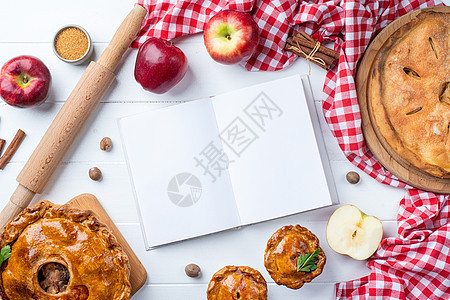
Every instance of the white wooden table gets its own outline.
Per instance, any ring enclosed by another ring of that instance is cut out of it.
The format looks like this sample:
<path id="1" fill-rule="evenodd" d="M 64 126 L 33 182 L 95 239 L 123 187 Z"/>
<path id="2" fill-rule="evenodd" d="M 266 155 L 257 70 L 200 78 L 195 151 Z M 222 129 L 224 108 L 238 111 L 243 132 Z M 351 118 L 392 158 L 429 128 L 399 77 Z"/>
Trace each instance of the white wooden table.
<path id="1" fill-rule="evenodd" d="M 248 72 L 238 65 L 226 66 L 213 62 L 206 52 L 201 34 L 177 40 L 177 44 L 188 56 L 189 66 L 187 74 L 180 84 L 164 95 L 157 95 L 144 91 L 134 79 L 134 64 L 137 50 L 129 50 L 116 71 L 117 78 L 46 189 L 45 193 L 36 197 L 33 202 L 44 199 L 61 204 L 82 193 L 91 193 L 97 196 L 102 204 L 136 252 L 148 271 L 148 282 L 132 299 L 206 299 L 206 287 L 213 273 L 225 265 L 247 265 L 259 270 L 268 282 L 269 299 L 330 299 L 334 297 L 335 283 L 361 277 L 370 273 L 365 261 L 358 261 L 336 253 L 328 247 L 325 235 L 327 221 L 336 206 L 317 210 L 191 240 L 149 251 L 145 250 L 137 212 L 116 122 L 117 118 L 145 110 L 155 109 L 164 106 L 166 102 L 196 99 L 294 74 L 307 74 L 309 65 L 303 60 L 298 60 L 285 70 L 277 72 Z M 19 127 L 28 134 L 13 159 L 0 174 L 0 206 L 4 206 L 17 185 L 15 179 L 49 125 L 74 87 L 86 66 L 73 66 L 62 62 L 52 53 L 51 41 L 56 30 L 63 25 L 74 23 L 82 26 L 89 32 L 94 42 L 96 60 L 110 40 L 117 27 L 132 7 L 135 0 L 80 0 L 76 1 L 25 0 L 21 1 L 2 1 L 0 5 L 0 66 L 13 57 L 24 54 L 38 57 L 49 67 L 53 80 L 49 99 L 41 106 L 29 109 L 16 109 L 1 102 L 0 107 L 0 137 L 10 141 Z M 290 224 L 300 224 L 308 228 L 317 235 L 327 256 L 327 263 L 322 274 L 299 290 L 292 290 L 275 284 L 266 271 L 263 264 L 263 254 L 267 240 L 278 228 Z M 405 191 L 380 184 L 359 170 L 346 160 L 323 119 L 320 112 L 321 125 L 341 204 L 354 204 L 366 213 L 377 216 L 383 221 L 385 236 L 395 236 L 397 206 Z M 316 107 L 321 111 L 322 89 L 325 71 L 312 64 L 311 79 Z M 202 277 L 193 279 L 185 276 L 184 267 L 189 263 L 196 263 L 202 268 Z M 87 170 L 93 166 L 98 166 L 103 172 L 103 181 L 95 182 L 89 178 Z M 106 136 L 111 137 L 114 145 L 110 153 L 99 150 L 99 141 Z M 350 185 L 345 178 L 346 172 L 356 170 L 362 176 L 358 185 Z M 177 224 L 181 230 L 186 224 Z"/>

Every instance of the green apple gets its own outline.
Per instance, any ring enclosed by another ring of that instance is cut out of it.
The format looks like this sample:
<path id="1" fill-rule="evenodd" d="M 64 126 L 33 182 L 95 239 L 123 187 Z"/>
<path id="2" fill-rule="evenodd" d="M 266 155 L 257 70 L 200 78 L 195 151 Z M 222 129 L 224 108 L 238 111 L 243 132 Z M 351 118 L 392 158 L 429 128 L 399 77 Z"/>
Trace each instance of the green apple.
<path id="1" fill-rule="evenodd" d="M 358 260 L 364 260 L 370 257 L 377 249 L 381 241 L 383 234 L 383 229 L 381 221 L 376 217 L 365 214 L 353 205 L 343 205 L 336 210 L 331 216 L 328 222 L 326 232 L 327 241 L 330 247 L 331 248 L 338 253 L 347 255 Z"/>

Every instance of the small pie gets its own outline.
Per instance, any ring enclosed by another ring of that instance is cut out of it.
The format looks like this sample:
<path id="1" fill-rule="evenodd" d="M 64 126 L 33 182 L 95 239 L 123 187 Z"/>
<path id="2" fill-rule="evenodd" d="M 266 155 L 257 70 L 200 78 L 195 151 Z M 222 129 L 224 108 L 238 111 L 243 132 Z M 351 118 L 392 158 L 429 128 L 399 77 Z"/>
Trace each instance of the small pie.
<path id="1" fill-rule="evenodd" d="M 369 108 L 374 129 L 381 143 L 393 151 L 393 157 L 405 166 L 412 166 L 431 175 L 442 178 L 450 178 L 450 56 L 449 52 L 450 42 L 450 13 L 426 11 L 418 14 L 413 20 L 399 28 L 381 48 L 374 62 L 368 90 Z"/>
<path id="2" fill-rule="evenodd" d="M 292 289 L 298 289 L 302 287 L 305 282 L 309 282 L 314 278 L 322 273 L 326 260 L 325 254 L 319 245 L 319 239 L 310 231 L 306 228 L 299 225 L 289 225 L 278 229 L 271 237 L 268 241 L 264 257 L 264 264 L 266 269 L 274 281 L 279 285 L 284 285 Z M 297 271 L 297 258 L 301 255 L 314 253 L 318 249 L 320 249 L 316 263 L 317 269 L 310 272 Z"/>
<path id="3" fill-rule="evenodd" d="M 0 299 L 7 300 L 21 299 L 26 300 L 37 299 L 41 300 L 62 299 L 82 300 L 87 299 L 106 299 L 122 300 L 129 299 L 131 288 L 129 279 L 130 267 L 128 258 L 109 229 L 97 220 L 91 211 L 83 211 L 66 206 L 55 205 L 47 201 L 41 201 L 27 208 L 13 220 L 5 226 L 1 235 L 0 247 L 11 245 L 11 256 L 6 262 L 2 264 L 0 282 L 2 295 Z"/>
<path id="4" fill-rule="evenodd" d="M 214 274 L 208 286 L 207 293 L 207 300 L 228 300 L 232 299 L 247 300 L 267 300 L 267 284 L 260 272 L 252 268 L 245 266 L 226 266 Z"/>

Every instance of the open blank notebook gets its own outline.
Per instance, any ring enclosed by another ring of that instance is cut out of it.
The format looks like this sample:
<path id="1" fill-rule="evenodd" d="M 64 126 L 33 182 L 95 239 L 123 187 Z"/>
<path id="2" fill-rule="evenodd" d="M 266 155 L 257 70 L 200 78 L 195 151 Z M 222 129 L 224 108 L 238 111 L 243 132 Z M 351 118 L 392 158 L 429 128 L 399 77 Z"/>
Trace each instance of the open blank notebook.
<path id="1" fill-rule="evenodd" d="M 188 102 L 121 118 L 118 123 L 140 216 L 145 241 L 148 248 L 258 222 L 330 205 L 337 202 L 337 196 L 307 76 L 292 76 L 212 97 Z"/>

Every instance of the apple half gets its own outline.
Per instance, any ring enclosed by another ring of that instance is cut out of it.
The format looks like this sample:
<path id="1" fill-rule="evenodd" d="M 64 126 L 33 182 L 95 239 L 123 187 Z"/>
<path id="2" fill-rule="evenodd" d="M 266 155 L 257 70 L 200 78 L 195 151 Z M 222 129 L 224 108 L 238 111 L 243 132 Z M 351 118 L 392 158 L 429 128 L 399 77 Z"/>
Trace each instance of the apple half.
<path id="1" fill-rule="evenodd" d="M 346 255 L 358 260 L 364 260 L 370 257 L 377 249 L 381 241 L 383 234 L 383 229 L 381 221 L 376 217 L 365 214 L 354 205 L 343 205 L 336 210 L 331 216 L 327 224 L 326 235 L 327 241 L 330 247 L 331 248 L 338 253 Z"/>

